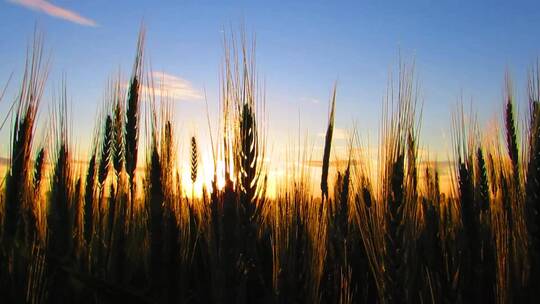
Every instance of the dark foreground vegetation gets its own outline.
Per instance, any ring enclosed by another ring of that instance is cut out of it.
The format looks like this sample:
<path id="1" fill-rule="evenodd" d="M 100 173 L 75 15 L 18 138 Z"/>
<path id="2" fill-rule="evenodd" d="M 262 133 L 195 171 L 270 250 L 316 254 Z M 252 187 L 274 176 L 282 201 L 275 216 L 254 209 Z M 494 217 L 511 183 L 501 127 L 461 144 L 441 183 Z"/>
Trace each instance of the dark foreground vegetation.
<path id="1" fill-rule="evenodd" d="M 452 184 L 447 195 L 441 194 L 438 166 L 418 157 L 419 116 L 418 111 L 413 67 L 404 64 L 388 90 L 382 118 L 378 163 L 375 169 L 360 160 L 367 154 L 353 133 L 349 155 L 342 167 L 330 166 L 336 97 L 334 88 L 324 149 L 319 191 L 311 191 L 309 170 L 303 165 L 310 159 L 306 153 L 298 153 L 295 168 L 290 170 L 274 198 L 267 196 L 267 176 L 264 165 L 265 143 L 260 114 L 261 95 L 255 76 L 252 48 L 226 44 L 221 87 L 221 122 L 211 144 L 215 163 L 224 162 L 224 172 L 215 172 L 212 187 L 204 188 L 202 197 L 186 192 L 176 166 L 175 122 L 171 121 L 170 105 L 155 102 L 155 94 L 141 90 L 152 82 L 144 71 L 144 32 L 140 35 L 133 69 L 127 90 L 116 80 L 109 86 L 106 103 L 97 122 L 86 164 L 76 162 L 70 136 L 69 107 L 64 86 L 47 125 L 51 131 L 44 139 L 36 137 L 37 119 L 48 70 L 38 37 L 30 54 L 20 88 L 9 115 L 11 119 L 10 159 L 1 191 L 0 296 L 2 303 L 295 303 L 531 303 L 540 299 L 540 87 L 538 67 L 532 70 L 529 79 L 529 119 L 519 128 L 509 79 L 501 128 L 484 137 L 473 119 L 467 119 L 460 109 L 453 118 Z M 200 178 L 197 138 L 191 138 L 191 181 Z M 224 185 L 217 184 L 223 174 Z"/>

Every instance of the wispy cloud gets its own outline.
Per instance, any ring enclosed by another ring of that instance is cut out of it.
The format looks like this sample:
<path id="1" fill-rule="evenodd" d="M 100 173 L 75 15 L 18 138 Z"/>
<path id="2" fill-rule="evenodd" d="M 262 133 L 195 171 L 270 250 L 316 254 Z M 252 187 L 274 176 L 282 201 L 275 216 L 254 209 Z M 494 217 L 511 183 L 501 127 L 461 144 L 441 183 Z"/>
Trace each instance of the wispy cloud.
<path id="1" fill-rule="evenodd" d="M 303 102 L 315 104 L 319 104 L 320 102 L 320 100 L 316 98 L 310 97 L 303 97 L 299 100 L 301 100 L 301 102 Z"/>
<path id="2" fill-rule="evenodd" d="M 9 2 L 26 7 L 27 8 L 44 13 L 51 16 L 62 19 L 85 26 L 89 26 L 94 27 L 98 24 L 93 20 L 82 16 L 75 12 L 61 7 L 53 4 L 45 0 L 6 0 Z"/>
<path id="3" fill-rule="evenodd" d="M 153 92 L 158 96 L 168 97 L 175 100 L 192 101 L 201 100 L 203 97 L 202 93 L 198 90 L 188 81 L 180 77 L 170 74 L 163 72 L 151 72 L 154 80 L 154 85 Z"/>
<path id="4" fill-rule="evenodd" d="M 329 165 L 331 167 L 345 167 L 349 164 L 353 166 L 357 166 L 364 165 L 366 161 L 354 159 L 349 160 L 348 158 L 344 158 L 342 159 L 338 159 L 330 160 Z M 321 160 L 309 160 L 305 162 L 305 165 L 311 167 L 322 167 L 323 161 Z"/>
<path id="5" fill-rule="evenodd" d="M 341 140 L 348 139 L 349 137 L 348 131 L 344 129 L 336 128 L 334 128 L 333 133 L 333 139 Z M 326 136 L 326 132 L 322 132 L 317 134 L 318 137 L 324 137 Z"/>

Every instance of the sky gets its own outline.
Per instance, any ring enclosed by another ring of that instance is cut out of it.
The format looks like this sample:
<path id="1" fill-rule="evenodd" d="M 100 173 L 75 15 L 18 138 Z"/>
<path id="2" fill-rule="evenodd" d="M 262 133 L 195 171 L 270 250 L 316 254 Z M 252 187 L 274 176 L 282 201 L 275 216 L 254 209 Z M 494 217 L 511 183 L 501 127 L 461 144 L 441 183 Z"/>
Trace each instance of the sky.
<path id="1" fill-rule="evenodd" d="M 207 133 L 205 93 L 208 101 L 212 118 L 216 118 L 219 100 L 219 76 L 223 53 L 222 39 L 225 32 L 236 32 L 243 27 L 249 35 L 256 35 L 256 54 L 258 75 L 265 85 L 267 131 L 270 150 L 277 154 L 300 134 L 307 134 L 315 154 L 321 154 L 332 86 L 337 82 L 336 128 L 342 133 L 356 125 L 361 136 L 376 144 L 380 122 L 382 102 L 391 70 L 396 70 L 400 58 L 415 61 L 423 108 L 421 146 L 444 158 L 450 144 L 450 115 L 459 99 L 471 101 L 481 120 L 500 119 L 505 71 L 509 69 L 514 81 L 521 116 L 525 114 L 525 92 L 527 71 L 540 55 L 540 34 L 539 1 L 356 1 L 350 2 L 332 1 L 205 1 L 151 1 L 0 0 L 0 88 L 13 76 L 0 110 L 6 114 L 9 102 L 14 98 L 23 68 L 26 52 L 36 27 L 45 35 L 45 51 L 51 56 L 51 69 L 45 98 L 49 100 L 60 87 L 62 75 L 66 75 L 68 94 L 71 100 L 74 139 L 81 154 L 87 153 L 97 111 L 102 104 L 107 81 L 120 72 L 127 77 L 133 64 L 137 35 L 142 22 L 147 30 L 146 55 L 155 73 L 164 76 L 162 80 L 175 89 L 178 129 L 186 134 Z M 189 137 L 185 136 L 180 141 L 180 151 L 187 151 Z M 48 110 L 43 109 L 40 114 L 46 117 Z M 2 145 L 0 153 L 8 150 Z"/>

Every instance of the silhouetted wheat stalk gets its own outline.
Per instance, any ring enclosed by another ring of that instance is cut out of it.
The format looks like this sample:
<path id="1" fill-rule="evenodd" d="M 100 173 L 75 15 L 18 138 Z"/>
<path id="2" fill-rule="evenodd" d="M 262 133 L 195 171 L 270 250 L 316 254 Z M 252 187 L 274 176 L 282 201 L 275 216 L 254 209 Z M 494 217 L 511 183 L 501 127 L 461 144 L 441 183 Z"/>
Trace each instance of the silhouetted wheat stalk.
<path id="1" fill-rule="evenodd" d="M 16 106 L 15 119 L 13 123 L 14 127 L 11 138 L 11 161 L 6 179 L 5 192 L 5 226 L 3 237 L 5 242 L 11 243 L 17 234 L 18 227 L 22 224 L 21 219 L 21 215 L 23 211 L 20 207 L 26 205 L 29 193 L 26 192 L 27 183 L 31 182 L 31 162 L 32 145 L 36 124 L 36 119 L 38 108 L 40 103 L 48 73 L 47 63 L 42 62 L 43 60 L 41 35 L 35 34 L 32 52 L 28 56 L 20 90 L 15 104 Z"/>
<path id="2" fill-rule="evenodd" d="M 124 163 L 124 125 L 125 115 L 123 97 L 123 91 L 121 88 L 120 80 L 116 80 L 118 81 L 113 85 L 111 99 L 112 97 L 114 109 L 113 113 L 114 117 L 113 123 L 114 133 L 113 140 L 114 144 L 113 151 L 113 162 L 116 175 L 118 176 L 122 171 Z"/>
<path id="3" fill-rule="evenodd" d="M 61 97 L 58 107 L 58 116 L 53 115 L 52 121 L 55 123 L 54 133 L 56 140 L 53 144 L 52 153 L 54 168 L 50 186 L 51 198 L 50 198 L 47 216 L 47 268 L 46 272 L 49 279 L 49 299 L 56 301 L 65 300 L 69 292 L 60 287 L 66 284 L 67 276 L 58 267 L 58 263 L 72 254 L 73 244 L 72 232 L 74 215 L 71 213 L 74 195 L 73 173 L 71 166 L 71 160 L 69 143 L 68 114 L 67 95 L 65 85 Z"/>
<path id="4" fill-rule="evenodd" d="M 331 101 L 329 118 L 328 125 L 325 137 L 325 143 L 324 148 L 322 169 L 321 182 L 321 190 L 323 199 L 328 197 L 328 176 L 330 157 L 331 148 L 334 125 L 335 99 L 336 101 L 336 85 L 334 88 Z"/>
<path id="5" fill-rule="evenodd" d="M 1 283 L 4 287 L 4 294 L 7 301 L 15 301 L 19 299 L 24 299 L 24 275 L 30 262 L 29 257 L 20 254 L 35 244 L 37 233 L 37 200 L 33 200 L 34 190 L 34 182 L 33 169 L 31 161 L 37 114 L 43 93 L 48 73 L 48 63 L 44 61 L 42 49 L 43 47 L 41 34 L 35 33 L 33 41 L 33 45 L 28 49 L 24 72 L 22 78 L 19 92 L 12 106 L 14 113 L 13 128 L 10 136 L 10 161 L 7 166 L 7 173 L 3 190 L 3 208 L 2 250 L 0 254 L 0 262 L 4 270 L 0 277 Z"/>
<path id="6" fill-rule="evenodd" d="M 526 214 L 527 226 L 530 237 L 530 252 L 529 256 L 531 263 L 531 275 L 529 281 L 529 287 L 531 299 L 537 298 L 540 294 L 540 290 L 534 282 L 538 282 L 540 278 L 540 263 L 538 262 L 540 257 L 540 155 L 540 67 L 537 61 L 535 67 L 530 71 L 528 86 L 528 98 L 530 115 L 529 122 L 529 144 L 526 185 Z"/>
<path id="7" fill-rule="evenodd" d="M 88 165 L 86 178 L 85 185 L 85 194 L 84 217 L 84 232 L 85 240 L 89 245 L 93 234 L 94 214 L 94 190 L 95 184 L 96 162 L 96 155 L 93 151 Z"/>
<path id="8" fill-rule="evenodd" d="M 124 153 L 126 170 L 131 179 L 131 197 L 129 209 L 131 222 L 133 219 L 134 208 L 133 203 L 135 200 L 136 194 L 135 189 L 137 161 L 139 128 L 140 94 L 141 84 L 143 72 L 143 54 L 145 35 L 145 30 L 141 29 L 138 40 L 135 61 L 131 78 L 128 90 L 126 109 L 126 116 L 123 142 L 125 151 Z"/>

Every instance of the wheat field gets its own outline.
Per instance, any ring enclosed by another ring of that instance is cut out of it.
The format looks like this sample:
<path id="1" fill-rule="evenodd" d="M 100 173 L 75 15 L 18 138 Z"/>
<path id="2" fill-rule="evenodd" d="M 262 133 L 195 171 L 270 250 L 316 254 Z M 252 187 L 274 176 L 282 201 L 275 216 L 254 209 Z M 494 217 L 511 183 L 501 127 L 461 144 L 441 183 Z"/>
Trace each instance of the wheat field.
<path id="1" fill-rule="evenodd" d="M 41 36 L 36 35 L 15 97 L 0 95 L 3 103 L 12 103 L 6 116 L 10 153 L 1 188 L 0 293 L 4 303 L 476 303 L 534 303 L 540 292 L 540 68 L 533 65 L 528 76 L 528 119 L 522 124 L 517 116 L 511 79 L 507 75 L 504 110 L 498 127 L 486 132 L 461 103 L 452 115 L 449 183 L 441 185 L 438 163 L 420 158 L 419 147 L 422 116 L 414 65 L 403 62 L 383 101 L 377 160 L 370 165 L 361 137 L 362 125 L 348 135 L 348 156 L 334 161 L 332 154 L 335 110 L 340 108 L 335 85 L 329 106 L 320 176 L 314 176 L 304 165 L 312 156 L 306 151 L 291 156 L 295 164 L 270 194 L 266 162 L 267 144 L 265 122 L 262 118 L 264 96 L 256 76 L 254 44 L 226 39 L 220 87 L 220 122 L 208 148 L 199 144 L 198 133 L 189 138 L 189 174 L 187 178 L 178 170 L 177 123 L 173 119 L 171 104 L 159 101 L 145 60 L 145 30 L 140 32 L 128 87 L 113 79 L 107 89 L 105 105 L 95 123 L 91 148 L 84 163 L 76 161 L 67 93 L 68 86 L 65 82 L 46 123 L 50 131 L 44 140 L 36 132 L 50 65 L 43 55 Z M 198 193 L 184 186 L 201 180 L 201 151 L 211 150 L 213 177 Z"/>

